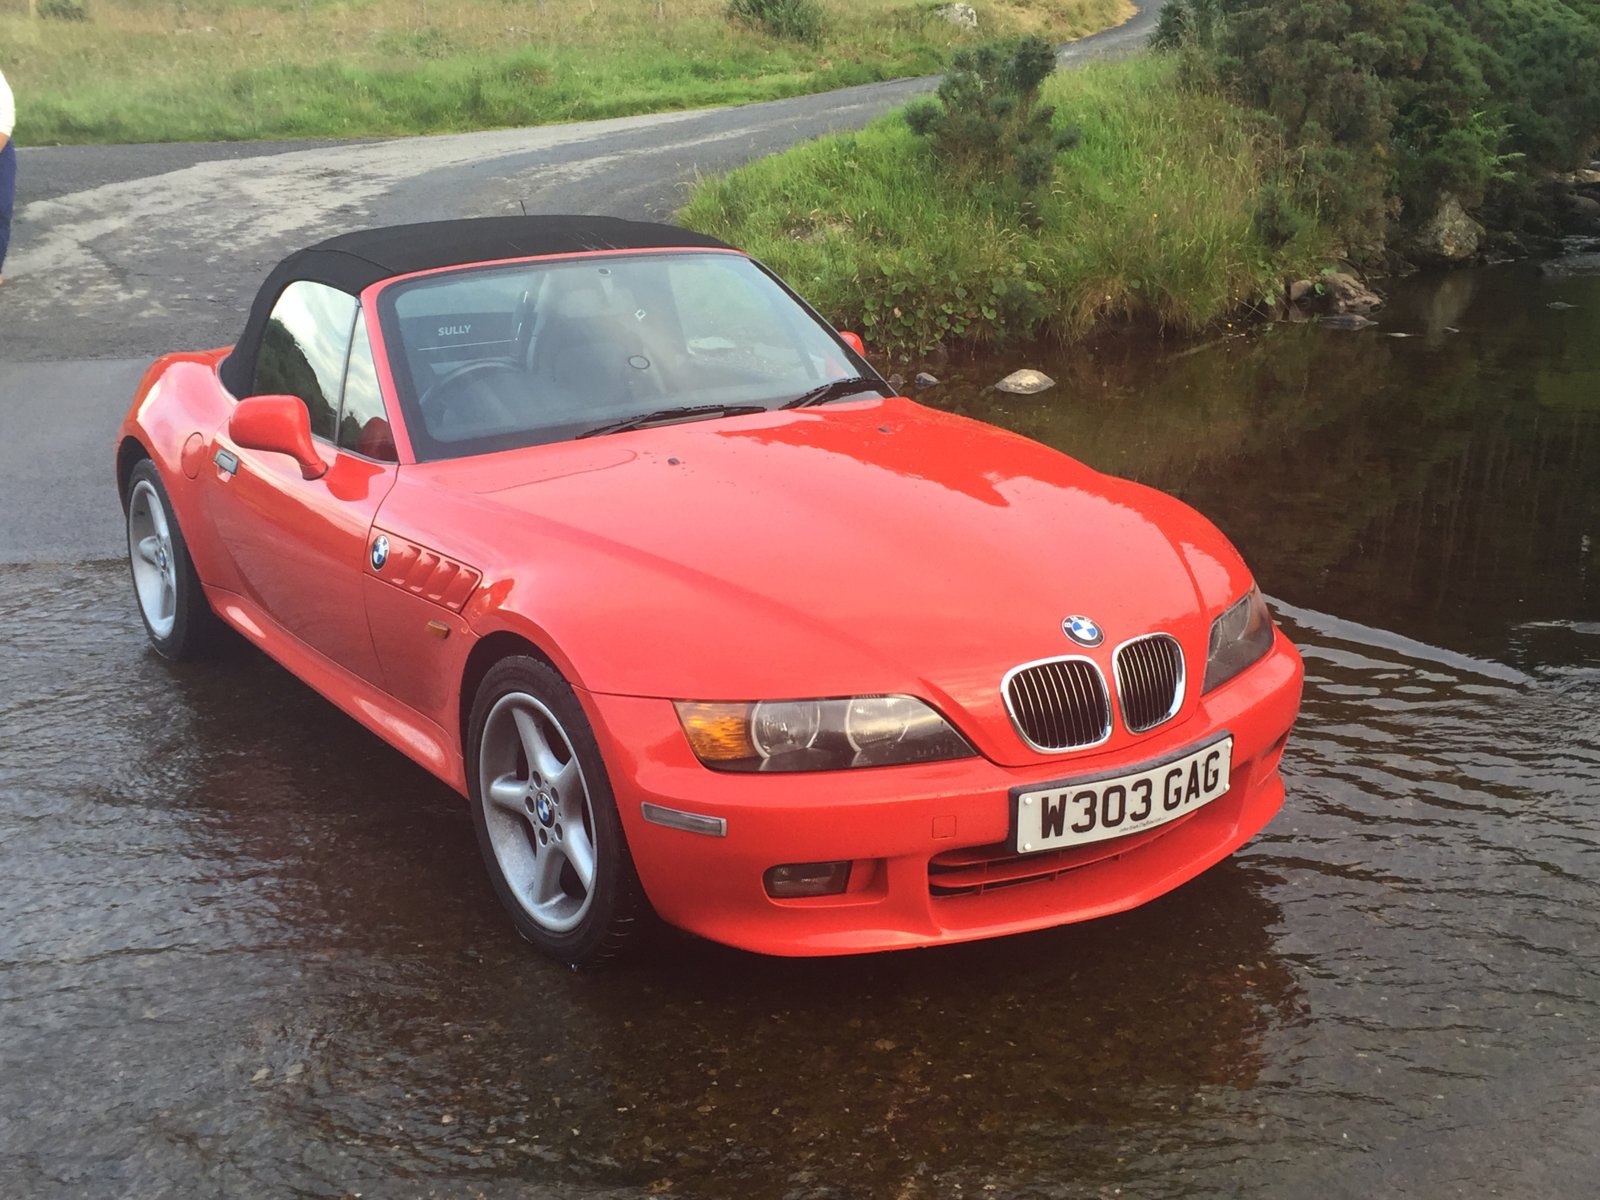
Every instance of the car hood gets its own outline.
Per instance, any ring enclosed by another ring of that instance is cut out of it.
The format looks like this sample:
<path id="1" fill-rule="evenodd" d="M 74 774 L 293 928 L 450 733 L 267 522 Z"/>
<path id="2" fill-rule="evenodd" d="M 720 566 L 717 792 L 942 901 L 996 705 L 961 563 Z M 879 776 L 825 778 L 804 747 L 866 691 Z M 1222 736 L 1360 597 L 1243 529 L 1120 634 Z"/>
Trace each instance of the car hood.
<path id="1" fill-rule="evenodd" d="M 563 649 L 582 685 L 596 691 L 693 699 L 744 699 L 905 692 L 927 698 L 978 735 L 993 758 L 1028 761 L 1004 714 L 999 683 L 1007 670 L 1024 662 L 1080 652 L 1108 663 L 1116 643 L 1157 629 L 1176 634 L 1191 657 L 1204 651 L 1208 622 L 1190 554 L 1180 547 L 1219 536 L 1189 510 L 1143 487 L 1105 476 L 1042 445 L 992 427 L 897 399 L 682 424 L 416 468 L 438 506 L 470 506 L 473 545 L 455 550 L 483 570 L 496 604 L 525 615 Z M 1105 645 L 1087 651 L 1067 639 L 1062 620 L 1081 613 L 1105 629 Z"/>

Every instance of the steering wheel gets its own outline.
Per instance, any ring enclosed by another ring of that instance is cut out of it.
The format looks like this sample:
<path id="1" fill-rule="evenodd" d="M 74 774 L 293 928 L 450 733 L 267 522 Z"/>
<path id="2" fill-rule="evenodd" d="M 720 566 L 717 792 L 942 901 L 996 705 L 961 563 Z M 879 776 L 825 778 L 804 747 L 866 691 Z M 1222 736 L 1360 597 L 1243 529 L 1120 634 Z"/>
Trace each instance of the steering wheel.
<path id="1" fill-rule="evenodd" d="M 527 373 L 513 362 L 501 359 L 481 359 L 462 364 L 434 381 L 419 398 L 418 405 L 430 430 L 438 430 L 440 418 L 448 419 L 463 415 L 450 412 L 451 392 L 468 383 L 480 383 L 486 386 L 478 390 L 480 400 L 489 398 L 500 399 L 492 384 L 495 379 L 508 376 L 513 377 L 526 387 Z M 492 416 L 502 421 L 513 415 L 503 406 Z"/>

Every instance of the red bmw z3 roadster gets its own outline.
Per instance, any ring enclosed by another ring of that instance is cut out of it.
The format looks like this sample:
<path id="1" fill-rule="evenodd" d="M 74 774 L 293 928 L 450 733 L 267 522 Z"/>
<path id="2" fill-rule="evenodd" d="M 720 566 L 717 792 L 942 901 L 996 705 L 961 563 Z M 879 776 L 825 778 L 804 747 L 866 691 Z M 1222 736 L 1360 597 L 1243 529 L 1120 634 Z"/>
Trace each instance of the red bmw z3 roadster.
<path id="1" fill-rule="evenodd" d="M 859 338 L 837 332 L 759 263 L 714 239 L 670 227 L 597 218 L 531 217 L 443 222 L 342 235 L 290 256 L 265 280 L 235 347 L 162 357 L 147 372 L 121 429 L 115 456 L 137 606 L 156 651 L 173 659 L 198 654 L 222 625 L 237 631 L 373 732 L 468 797 L 490 880 L 521 935 L 562 962 L 595 963 L 619 953 L 642 912 L 713 940 L 769 954 L 818 955 L 917 947 L 1040 929 L 1129 909 L 1171 890 L 1228 855 L 1266 825 L 1284 799 L 1279 762 L 1300 702 L 1302 666 L 1235 550 L 1210 523 L 1171 497 L 1100 473 L 1033 441 L 900 398 L 864 359 Z"/>

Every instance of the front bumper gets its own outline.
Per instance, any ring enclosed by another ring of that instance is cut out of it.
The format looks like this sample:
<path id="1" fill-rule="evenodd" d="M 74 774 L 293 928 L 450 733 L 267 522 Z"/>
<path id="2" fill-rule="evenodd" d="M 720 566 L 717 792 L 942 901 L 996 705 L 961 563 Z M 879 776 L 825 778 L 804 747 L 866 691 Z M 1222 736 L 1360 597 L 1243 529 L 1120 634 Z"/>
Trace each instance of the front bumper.
<path id="1" fill-rule="evenodd" d="M 669 701 L 593 694 L 583 696 L 606 760 L 624 829 L 644 889 L 663 920 L 711 940 L 766 954 L 802 956 L 859 953 L 973 940 L 1073 923 L 1136 907 L 1184 883 L 1233 852 L 1263 828 L 1284 802 L 1279 760 L 1299 706 L 1303 671 L 1298 654 L 1280 632 L 1268 656 L 1202 700 L 1187 717 L 1115 751 L 1063 755 L 1026 768 L 1003 768 L 981 757 L 934 764 L 800 774 L 744 775 L 709 771 L 692 755 Z M 1224 728 L 1235 738 L 1230 791 L 1192 814 L 1158 829 L 1054 855 L 1015 856 L 1005 847 L 1011 827 L 1010 788 L 1133 769 L 1182 752 Z M 767 896 L 762 875 L 776 864 L 852 860 L 851 890 L 829 897 L 777 900 Z M 644 803 L 725 820 L 726 837 L 670 829 L 644 820 Z"/>

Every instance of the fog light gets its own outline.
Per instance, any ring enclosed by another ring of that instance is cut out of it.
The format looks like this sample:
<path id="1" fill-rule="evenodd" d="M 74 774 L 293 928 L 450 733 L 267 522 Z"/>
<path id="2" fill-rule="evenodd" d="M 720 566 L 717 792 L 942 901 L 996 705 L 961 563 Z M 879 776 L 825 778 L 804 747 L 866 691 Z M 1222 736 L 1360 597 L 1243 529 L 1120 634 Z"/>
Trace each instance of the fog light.
<path id="1" fill-rule="evenodd" d="M 848 886 L 851 869 L 851 861 L 778 865 L 767 870 L 764 875 L 766 893 L 773 898 L 791 898 L 821 896 L 843 893 Z"/>

